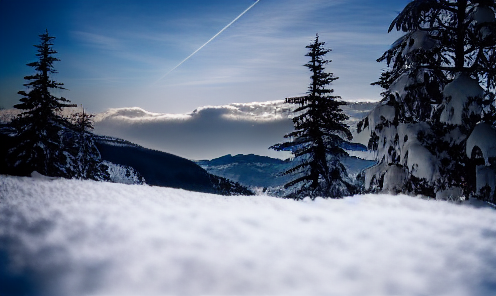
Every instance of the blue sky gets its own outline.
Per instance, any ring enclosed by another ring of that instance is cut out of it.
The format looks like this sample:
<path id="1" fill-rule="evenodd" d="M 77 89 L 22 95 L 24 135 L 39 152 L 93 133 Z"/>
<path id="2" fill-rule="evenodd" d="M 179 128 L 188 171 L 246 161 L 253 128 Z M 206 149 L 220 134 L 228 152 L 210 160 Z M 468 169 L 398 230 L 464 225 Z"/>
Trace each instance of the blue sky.
<path id="1" fill-rule="evenodd" d="M 256 1 L 252 0 L 104 0 L 40 1 L 0 0 L 0 106 L 9 108 L 20 100 L 16 92 L 23 89 L 23 77 L 34 72 L 24 64 L 35 60 L 35 48 L 31 46 L 38 43 L 38 36 L 46 29 L 57 38 L 54 46 L 61 61 L 55 65 L 59 73 L 54 77 L 69 89 L 58 94 L 94 112 L 101 112 L 108 108 L 129 107 L 140 107 L 153 112 L 178 113 L 190 112 L 199 106 L 274 100 L 305 94 L 309 80 L 308 70 L 303 66 L 307 61 L 306 48 L 317 32 L 332 50 L 328 57 L 334 61 L 327 68 L 340 78 L 333 85 L 336 95 L 342 96 L 344 100 L 379 100 L 380 88 L 368 85 L 377 79 L 385 65 L 374 62 L 399 35 L 386 33 L 390 22 L 409 1 L 405 0 L 261 0 L 231 26 L 174 71 L 167 73 L 216 34 Z"/>

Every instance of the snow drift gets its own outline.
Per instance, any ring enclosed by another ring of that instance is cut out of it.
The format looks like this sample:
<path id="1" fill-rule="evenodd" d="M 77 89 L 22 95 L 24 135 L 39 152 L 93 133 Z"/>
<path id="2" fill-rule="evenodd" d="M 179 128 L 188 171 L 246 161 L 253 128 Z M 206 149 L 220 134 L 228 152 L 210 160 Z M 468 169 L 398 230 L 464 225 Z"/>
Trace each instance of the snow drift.
<path id="1" fill-rule="evenodd" d="M 0 176 L 0 295 L 312 295 L 496 295 L 496 211 L 489 208 L 478 208 L 404 196 L 370 195 L 350 197 L 340 200 L 292 201 L 265 196 L 247 197 L 226 197 L 166 188 L 69 180 L 46 180 Z"/>

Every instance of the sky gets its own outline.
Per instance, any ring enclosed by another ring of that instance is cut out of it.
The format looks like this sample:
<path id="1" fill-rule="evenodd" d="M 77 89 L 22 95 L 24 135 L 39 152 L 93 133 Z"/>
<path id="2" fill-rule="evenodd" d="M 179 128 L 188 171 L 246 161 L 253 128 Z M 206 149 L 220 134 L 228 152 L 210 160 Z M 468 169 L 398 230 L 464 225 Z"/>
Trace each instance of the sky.
<path id="1" fill-rule="evenodd" d="M 332 85 L 336 94 L 349 101 L 380 99 L 381 88 L 369 84 L 376 81 L 386 65 L 375 62 L 399 35 L 387 32 L 390 23 L 409 1 L 405 0 L 258 0 L 183 0 L 179 1 L 149 0 L 76 0 L 72 1 L 52 0 L 0 0 L 0 93 L 0 107 L 10 108 L 19 101 L 18 91 L 23 89 L 23 77 L 34 72 L 25 64 L 36 60 L 34 44 L 39 42 L 39 35 L 47 29 L 56 38 L 54 48 L 60 61 L 54 64 L 59 73 L 53 76 L 69 90 L 53 93 L 82 105 L 91 112 L 102 112 L 110 108 L 139 107 L 152 112 L 175 113 L 188 113 L 201 106 L 212 106 L 238 103 L 272 101 L 305 94 L 311 74 L 302 65 L 307 62 L 305 46 L 312 42 L 317 32 L 332 52 L 326 57 L 332 60 L 326 69 L 341 78 Z M 229 28 L 225 27 L 244 12 Z"/>

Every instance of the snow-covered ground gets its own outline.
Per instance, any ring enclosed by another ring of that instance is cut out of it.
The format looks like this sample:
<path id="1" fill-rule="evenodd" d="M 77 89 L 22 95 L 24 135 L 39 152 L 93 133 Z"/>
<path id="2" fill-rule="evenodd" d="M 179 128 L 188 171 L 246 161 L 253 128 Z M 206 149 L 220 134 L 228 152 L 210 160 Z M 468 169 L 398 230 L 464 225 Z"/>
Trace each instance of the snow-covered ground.
<path id="1" fill-rule="evenodd" d="M 292 201 L 265 196 L 245 197 L 226 197 L 165 188 L 71 180 L 51 180 L 0 176 L 0 295 L 280 295 L 487 295 L 496 296 L 496 209 L 459 205 L 404 196 L 370 195 L 350 197 L 340 200 Z"/>

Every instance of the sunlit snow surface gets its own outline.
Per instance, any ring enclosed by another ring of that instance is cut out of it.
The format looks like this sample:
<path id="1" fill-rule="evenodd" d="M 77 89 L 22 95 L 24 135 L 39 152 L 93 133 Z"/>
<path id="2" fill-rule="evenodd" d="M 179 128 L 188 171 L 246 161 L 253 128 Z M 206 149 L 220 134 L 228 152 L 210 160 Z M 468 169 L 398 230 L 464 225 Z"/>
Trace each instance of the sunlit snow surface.
<path id="1" fill-rule="evenodd" d="M 375 195 L 356 196 L 339 200 L 293 201 L 264 196 L 248 197 L 225 197 L 164 188 L 70 180 L 46 180 L 0 176 L 0 295 L 314 295 L 496 295 L 496 210 L 401 196 Z"/>

